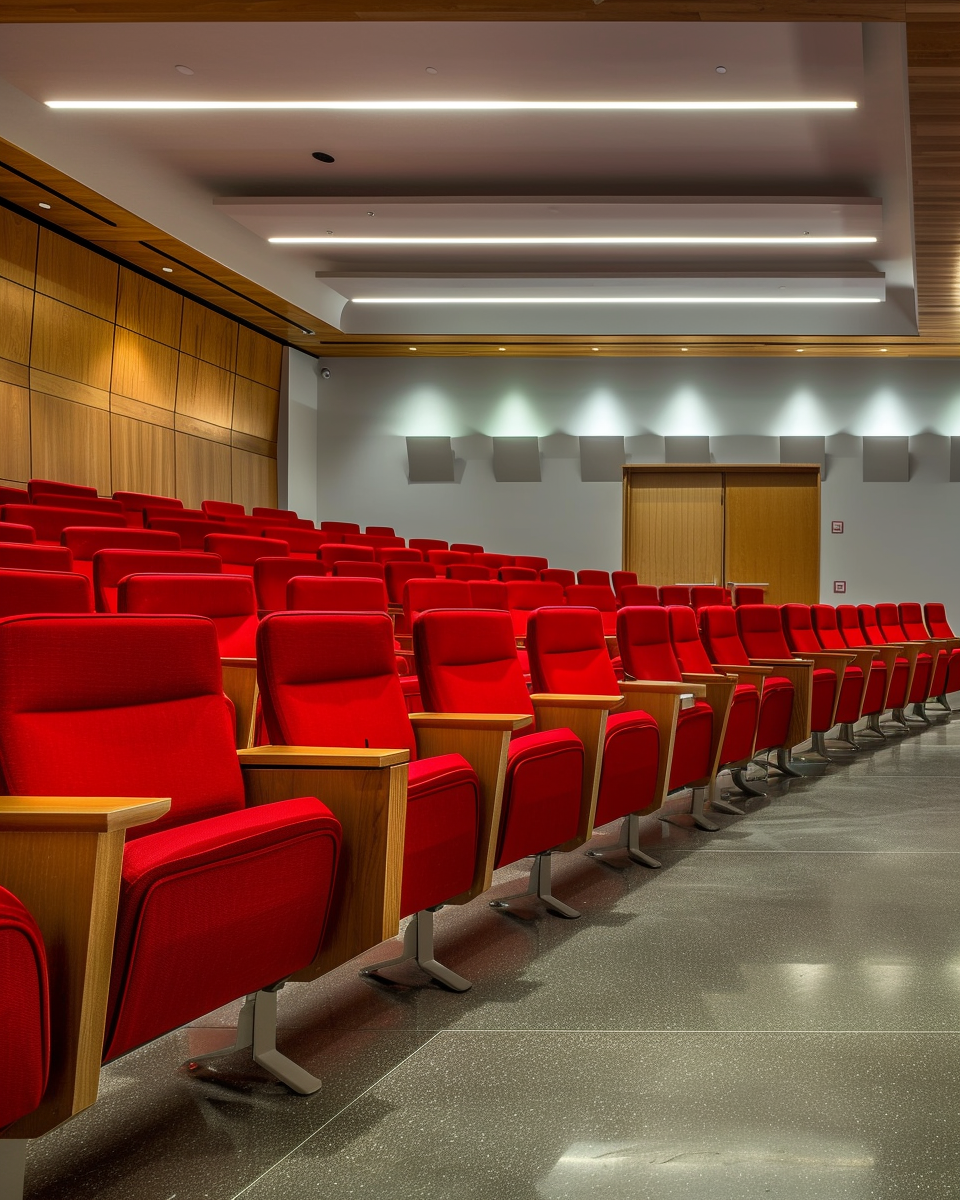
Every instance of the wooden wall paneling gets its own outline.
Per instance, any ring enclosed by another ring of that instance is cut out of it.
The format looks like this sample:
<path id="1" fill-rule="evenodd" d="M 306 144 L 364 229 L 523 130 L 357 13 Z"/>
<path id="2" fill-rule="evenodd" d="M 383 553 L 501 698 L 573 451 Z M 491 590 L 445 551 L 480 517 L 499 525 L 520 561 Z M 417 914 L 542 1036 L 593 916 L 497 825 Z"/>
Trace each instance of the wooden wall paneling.
<path id="1" fill-rule="evenodd" d="M 30 348 L 34 298 L 34 292 L 29 288 L 0 277 L 0 358 L 22 364 L 28 364 L 30 360 Z"/>
<path id="2" fill-rule="evenodd" d="M 660 585 L 681 582 L 721 582 L 723 565 L 722 550 L 723 529 L 722 476 L 719 472 L 702 472 L 692 476 L 663 472 L 633 472 L 628 469 L 624 477 L 624 569 L 636 571 L 641 582 Z"/>
<path id="3" fill-rule="evenodd" d="M 113 412 L 111 416 L 111 451 L 112 485 L 114 490 L 140 491 L 169 496 L 174 495 L 176 486 L 175 461 L 175 434 L 171 428 L 163 428 L 144 420 L 123 416 Z"/>
<path id="4" fill-rule="evenodd" d="M 115 333 L 111 389 L 113 393 L 156 407 L 172 410 L 176 407 L 179 355 L 176 349 L 117 326 Z"/>
<path id="5" fill-rule="evenodd" d="M 280 382 L 282 351 L 282 345 L 244 326 L 240 326 L 238 334 L 237 357 L 236 368 L 237 374 L 275 389 L 279 388 Z"/>
<path id="6" fill-rule="evenodd" d="M 108 396 L 110 387 L 114 329 L 114 324 L 37 292 L 35 300 L 30 362 L 32 370 L 85 385 Z"/>
<path id="7" fill-rule="evenodd" d="M 114 262 L 88 248 L 41 228 L 37 261 L 36 288 L 38 292 L 111 322 L 115 319 L 117 297 L 118 267 Z"/>
<path id="8" fill-rule="evenodd" d="M 199 508 L 203 499 L 230 501 L 232 497 L 231 472 L 231 447 L 189 434 L 175 432 L 176 479 L 176 495 L 189 508 Z"/>
<path id="9" fill-rule="evenodd" d="M 35 285 L 37 250 L 39 226 L 9 209 L 0 208 L 0 276 L 28 288 L 32 289 Z"/>
<path id="10" fill-rule="evenodd" d="M 185 300 L 183 306 L 180 346 L 182 353 L 188 354 L 231 372 L 236 368 L 238 334 L 238 324 L 209 309 L 190 300 Z"/>
<path id="11" fill-rule="evenodd" d="M 180 346 L 181 317 L 183 304 L 182 297 L 176 292 L 125 268 L 120 268 L 116 320 L 117 325 L 175 348 Z"/>
<path id="12" fill-rule="evenodd" d="M 232 492 L 231 499 L 236 503 L 242 503 L 249 512 L 255 506 L 272 507 L 276 505 L 277 487 L 277 466 L 275 458 L 249 452 L 241 449 L 233 448 L 231 452 L 232 456 Z"/>
<path id="13" fill-rule="evenodd" d="M 96 487 L 101 494 L 109 495 L 111 491 L 110 436 L 110 416 L 107 411 L 36 392 L 31 392 L 31 472 L 33 476 Z"/>
<path id="14" fill-rule="evenodd" d="M 733 473 L 725 475 L 725 582 L 768 582 L 767 602 L 777 604 L 791 601 L 812 604 L 820 600 L 820 477 L 816 467 L 805 473 L 765 471 L 759 466 L 753 474 Z"/>
<path id="15" fill-rule="evenodd" d="M 279 390 L 255 382 L 237 374 L 235 386 L 232 428 L 237 432 L 251 435 L 269 442 L 276 442 L 277 438 L 279 406 Z"/>
<path id="16" fill-rule="evenodd" d="M 30 476 L 30 442 L 29 393 L 27 389 L 7 383 L 0 383 L 0 478 L 26 482 Z"/>
<path id="17" fill-rule="evenodd" d="M 194 418 L 229 430 L 232 422 L 235 377 L 229 372 L 192 356 L 180 353 L 176 408 L 177 414 Z"/>

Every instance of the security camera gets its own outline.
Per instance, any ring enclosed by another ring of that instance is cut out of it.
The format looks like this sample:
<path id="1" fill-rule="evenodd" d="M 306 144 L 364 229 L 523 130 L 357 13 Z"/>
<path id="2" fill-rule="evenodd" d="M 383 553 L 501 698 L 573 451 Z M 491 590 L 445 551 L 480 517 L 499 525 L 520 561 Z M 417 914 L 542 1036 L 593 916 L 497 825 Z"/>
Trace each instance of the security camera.
<path id="1" fill-rule="evenodd" d="M 331 372 L 329 368 L 323 367 L 320 372 L 322 379 L 329 379 L 331 376 Z"/>

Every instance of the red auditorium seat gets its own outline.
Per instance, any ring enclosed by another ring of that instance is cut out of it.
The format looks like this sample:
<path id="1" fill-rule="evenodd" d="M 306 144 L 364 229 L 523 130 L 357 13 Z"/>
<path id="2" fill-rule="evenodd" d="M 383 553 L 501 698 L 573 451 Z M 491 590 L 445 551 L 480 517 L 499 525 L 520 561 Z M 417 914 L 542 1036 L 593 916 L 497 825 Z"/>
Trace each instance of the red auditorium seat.
<path id="1" fill-rule="evenodd" d="M 714 793 L 720 752 L 726 722 L 724 714 L 719 717 L 705 698 L 708 694 L 706 684 L 685 681 L 671 643 L 667 609 L 657 606 L 620 608 L 618 616 L 618 642 L 624 669 L 632 679 L 658 683 L 660 689 L 677 700 L 676 727 L 669 777 L 666 784 L 666 792 L 692 788 L 691 818 L 699 828 L 713 832 L 720 827 L 704 813 L 705 800 Z M 723 688 L 729 698 L 733 688 L 728 682 Z M 683 696 L 691 696 L 694 702 L 679 700 Z M 664 814 L 660 819 L 667 819 L 674 814 Z"/>
<path id="2" fill-rule="evenodd" d="M 930 662 L 930 676 L 923 699 L 914 700 L 911 695 L 914 715 L 926 723 L 931 723 L 925 711 L 925 704 L 929 699 L 943 694 L 947 680 L 950 656 L 946 647 L 931 638 L 921 623 L 922 634 L 920 639 L 912 639 L 902 625 L 898 605 L 891 603 L 881 603 L 876 605 L 877 624 L 886 640 L 892 643 L 902 643 L 919 646 L 918 671 L 925 660 Z"/>
<path id="3" fill-rule="evenodd" d="M 128 525 L 123 514 L 93 512 L 68 508 L 57 508 L 32 505 L 16 506 L 6 504 L 0 512 L 0 518 L 6 522 L 28 525 L 34 528 L 37 541 L 51 545 L 59 545 L 64 528 L 71 526 L 124 528 Z"/>
<path id="4" fill-rule="evenodd" d="M 399 547 L 379 547 L 374 549 L 377 561 L 385 564 L 392 562 L 422 563 L 425 559 L 422 550 Z"/>
<path id="5" fill-rule="evenodd" d="M 870 661 L 858 661 L 857 665 L 868 674 L 861 706 L 861 715 L 867 718 L 866 730 L 885 738 L 880 726 L 880 715 L 886 706 L 886 699 L 896 663 L 896 650 L 892 647 L 869 648 Z M 849 648 L 840 629 L 836 609 L 828 604 L 810 605 L 811 620 L 819 642 L 825 651 L 843 651 Z M 853 728 L 843 731 L 852 742 Z M 862 642 L 855 648 L 859 651 L 868 651 Z"/>
<path id="6" fill-rule="evenodd" d="M 152 530 L 160 530 L 177 533 L 181 538 L 181 549 L 203 551 L 206 534 L 225 532 L 224 523 L 202 517 L 198 519 L 189 515 L 178 514 L 174 517 L 165 517 L 147 516 L 146 527 Z"/>
<path id="7" fill-rule="evenodd" d="M 0 506 L 7 504 L 30 504 L 29 493 L 24 489 L 17 488 L 0 485 Z"/>
<path id="8" fill-rule="evenodd" d="M 4 1080 L 0 1093 L 0 1133 L 37 1109 L 47 1085 L 50 1063 L 50 1021 L 47 961 L 41 932 L 31 914 L 12 892 L 0 885 L 0 1079 Z M 3 1147 L 10 1157 L 3 1156 L 7 1173 L 0 1177 L 13 1197 L 19 1194 L 26 1140 L 21 1140 L 19 1147 L 9 1141 Z M 8 831 L 0 815 L 0 833 Z M 15 1163 L 11 1157 L 15 1151 L 18 1157 Z"/>
<path id="9" fill-rule="evenodd" d="M 259 558 L 268 557 L 278 558 L 289 555 L 289 544 L 283 540 L 219 533 L 211 533 L 204 536 L 203 550 L 207 553 L 217 554 L 221 559 L 223 573 L 245 575 L 252 578 L 255 563 Z"/>
<path id="10" fill-rule="evenodd" d="M 444 568 L 452 564 L 469 565 L 472 557 L 468 554 L 451 550 L 428 550 L 426 554 L 426 560 L 432 565 L 439 568 Z"/>
<path id="11" fill-rule="evenodd" d="M 586 777 L 583 742 L 564 724 L 570 711 L 562 702 L 565 697 L 530 697 L 517 656 L 512 622 L 508 613 L 474 610 L 465 612 L 437 610 L 421 613 L 414 623 L 415 655 L 425 706 L 430 712 L 504 714 L 537 719 L 537 733 L 518 732 L 510 741 L 493 868 L 504 867 L 532 854 L 535 858 L 526 895 L 536 896 L 555 914 L 573 919 L 581 914 L 551 895 L 551 853 L 583 843 L 579 834 L 595 800 L 594 780 Z M 509 908 L 510 899 L 492 901 L 492 907 Z"/>
<path id="12" fill-rule="evenodd" d="M 401 957 L 366 968 L 363 974 L 371 974 L 413 958 L 426 973 L 454 991 L 465 991 L 471 983 L 436 961 L 433 949 L 433 911 L 455 898 L 468 898 L 477 870 L 481 782 L 468 760 L 458 753 L 432 754 L 423 748 L 408 715 L 394 664 L 393 633 L 388 616 L 356 610 L 352 612 L 278 612 L 264 619 L 257 638 L 265 725 L 273 745 L 400 748 L 410 751 L 400 917 L 413 916 Z M 295 579 L 290 583 L 291 607 L 300 607 L 298 589 L 305 592 L 306 608 L 323 592 L 337 591 L 335 580 Z M 368 586 L 375 581 L 350 581 Z"/>
<path id="13" fill-rule="evenodd" d="M 810 674 L 800 687 L 809 695 L 809 728 L 816 753 L 824 757 L 824 735 L 835 723 L 835 714 L 839 697 L 839 671 L 834 661 L 810 654 L 794 656 L 784 634 L 778 605 L 739 605 L 735 610 L 740 638 L 752 662 L 778 667 L 782 665 L 804 661 L 810 664 L 805 668 Z M 795 688 L 799 690 L 797 677 L 792 676 Z M 791 764 L 788 754 L 785 758 L 787 768 Z M 799 771 L 795 764 L 792 770 Z"/>
<path id="14" fill-rule="evenodd" d="M 95 499 L 99 497 L 96 487 L 73 484 L 41 479 L 31 479 L 26 486 L 31 502 L 35 501 L 38 496 L 45 495 L 58 495 L 66 497 L 85 497 Z"/>
<path id="15" fill-rule="evenodd" d="M 691 602 L 690 587 L 685 585 L 665 585 L 659 587 L 659 601 L 662 606 L 685 605 L 689 606 Z"/>
<path id="16" fill-rule="evenodd" d="M 751 604 L 762 604 L 766 602 L 766 592 L 764 588 L 739 585 L 734 585 L 733 590 L 733 601 L 736 606 Z"/>
<path id="17" fill-rule="evenodd" d="M 202 500 L 200 509 L 209 516 L 219 518 L 246 517 L 246 511 L 243 504 L 212 500 Z"/>
<path id="18" fill-rule="evenodd" d="M 332 576 L 339 577 L 368 578 L 382 581 L 385 577 L 383 564 L 375 562 L 363 562 L 355 560 L 348 560 L 344 561 L 338 561 L 333 564 Z"/>
<path id="19" fill-rule="evenodd" d="M 548 568 L 540 572 L 540 580 L 543 582 L 555 583 L 565 588 L 576 584 L 576 574 L 571 570 L 552 568 Z"/>
<path id="20" fill-rule="evenodd" d="M 736 615 L 730 605 L 707 606 L 698 613 L 703 646 L 713 665 L 724 673 L 736 675 L 739 681 L 751 682 L 761 690 L 761 703 L 755 743 L 755 754 L 767 754 L 772 750 L 776 751 L 778 768 L 782 773 L 791 773 L 788 752 L 809 737 L 809 669 L 803 664 L 781 664 L 775 667 L 756 664 L 751 661 L 739 636 Z"/>
<path id="21" fill-rule="evenodd" d="M 182 501 L 169 497 L 162 497 L 144 493 L 121 491 L 115 491 L 112 498 L 121 503 L 125 511 L 128 524 L 134 527 L 140 527 L 144 526 L 146 508 L 150 506 L 157 510 L 167 509 L 172 515 L 174 511 L 184 509 Z"/>
<path id="22" fill-rule="evenodd" d="M 609 588 L 612 591 L 610 572 L 594 570 L 579 570 L 577 573 L 577 584 L 589 586 L 600 586 Z"/>
<path id="23" fill-rule="evenodd" d="M 73 569 L 81 572 L 92 578 L 92 561 L 95 554 L 101 549 L 134 549 L 164 551 L 180 551 L 180 537 L 173 533 L 133 528 L 106 529 L 99 527 L 73 526 L 65 529 L 61 536 L 61 543 L 71 551 L 74 564 Z"/>
<path id="24" fill-rule="evenodd" d="M 196 551 L 159 551 L 107 549 L 94 552 L 92 564 L 92 577 L 96 612 L 116 613 L 118 605 L 117 591 L 120 583 L 126 576 L 134 574 L 183 573 L 214 574 L 221 572 L 222 566 L 219 556 Z"/>
<path id="25" fill-rule="evenodd" d="M 794 654 L 815 656 L 821 661 L 824 655 L 837 655 L 835 661 L 840 692 L 834 715 L 834 723 L 840 725 L 840 738 L 856 749 L 853 726 L 861 718 L 872 663 L 875 656 L 868 650 L 857 651 L 828 649 L 822 644 L 813 622 L 811 606 L 797 603 L 780 605 L 781 619 L 786 639 Z"/>
<path id="26" fill-rule="evenodd" d="M 256 600 L 252 579 L 247 576 L 216 574 L 141 574 L 128 575 L 119 584 L 117 602 L 119 613 L 150 614 L 190 614 L 210 618 L 216 630 L 223 672 L 223 690 L 234 705 L 236 721 L 236 742 L 238 749 L 253 745 L 257 707 L 256 672 L 256 631 L 258 622 Z"/>
<path id="27" fill-rule="evenodd" d="M 288 582 L 285 609 L 290 610 L 305 610 L 344 613 L 357 612 L 387 614 L 387 596 L 384 584 L 378 579 L 295 576 Z"/>
<path id="28" fill-rule="evenodd" d="M 639 816 L 660 807 L 668 762 L 660 773 L 660 746 L 667 758 L 675 736 L 671 709 L 663 715 L 668 722 L 661 733 L 657 718 L 644 710 L 641 685 L 627 684 L 624 690 L 629 710 L 608 713 L 602 733 L 603 751 L 595 813 L 586 837 L 592 836 L 592 829 L 623 817 L 620 844 L 633 860 L 653 868 L 661 864 L 639 849 Z M 533 687 L 538 692 L 615 697 L 621 690 L 607 651 L 602 623 L 596 609 L 587 608 L 542 608 L 531 614 L 528 626 L 528 648 Z M 653 705 L 663 710 L 662 697 L 652 696 Z M 591 856 L 602 857 L 602 852 L 592 850 Z"/>
<path id="29" fill-rule="evenodd" d="M 957 652 L 960 648 L 960 644 L 946 616 L 945 607 L 942 603 L 926 603 L 923 607 L 923 618 L 929 636 L 938 639 L 944 639 L 953 644 L 946 687 L 944 696 L 938 698 L 942 705 L 947 705 L 946 694 L 960 690 L 960 656 Z"/>
<path id="30" fill-rule="evenodd" d="M 375 562 L 374 548 L 349 544 L 337 543 L 323 546 L 319 552 L 319 558 L 330 571 L 335 562 L 352 560 L 357 561 Z"/>
<path id="31" fill-rule="evenodd" d="M 722 719 L 726 712 L 726 725 L 718 763 L 718 770 L 729 770 L 736 788 L 749 795 L 764 795 L 762 791 L 748 781 L 745 774 L 755 753 L 763 683 L 762 678 L 740 679 L 740 674 L 721 671 L 713 664 L 701 640 L 696 612 L 688 606 L 673 606 L 667 609 L 671 643 L 685 681 L 703 682 L 707 685 L 707 701 L 713 707 L 715 722 Z M 717 681 L 733 683 L 732 695 L 714 686 Z M 716 795 L 713 802 L 729 809 Z"/>
<path id="32" fill-rule="evenodd" d="M 454 580 L 409 578 L 404 585 L 403 594 L 403 614 L 397 621 L 397 634 L 407 638 L 411 637 L 413 622 L 416 616 L 427 609 L 440 608 L 471 608 L 471 584 Z"/>
<path id="33" fill-rule="evenodd" d="M 415 538 L 408 539 L 408 548 L 417 549 L 425 553 L 431 550 L 445 550 L 449 549 L 448 543 L 444 541 L 435 539 Z"/>
<path id="34" fill-rule="evenodd" d="M 411 579 L 436 579 L 436 573 L 432 567 L 422 562 L 399 561 L 399 562 L 388 561 L 384 563 L 385 580 L 390 605 L 399 608 L 403 603 L 404 589 L 407 581 Z"/>
<path id="35" fill-rule="evenodd" d="M 492 569 L 472 564 L 452 564 L 446 568 L 446 578 L 466 582 L 479 581 L 490 581 L 493 577 Z"/>
<path id="36" fill-rule="evenodd" d="M 507 591 L 507 604 L 511 617 L 516 638 L 522 640 L 526 637 L 528 618 L 533 611 L 544 606 L 562 606 L 565 602 L 563 590 L 558 584 L 541 582 L 516 581 L 505 584 Z"/>
<path id="37" fill-rule="evenodd" d="M 621 598 L 622 589 L 625 587 L 638 585 L 638 578 L 636 572 L 622 571 L 611 571 L 611 584 L 619 605 L 624 603 Z"/>
<path id="38" fill-rule="evenodd" d="M 111 499 L 95 497 L 77 496 L 69 496 L 69 507 L 77 511 L 84 512 L 105 513 L 123 516 L 126 523 L 125 510 L 122 504 Z M 65 499 L 62 495 L 42 494 L 34 498 L 33 505 L 42 508 L 60 508 L 65 507 Z"/>
<path id="39" fill-rule="evenodd" d="M 395 535 L 379 535 L 367 533 L 361 535 L 358 544 L 368 545 L 375 549 L 402 549 L 406 548 L 405 540 Z M 357 535 L 349 535 L 344 539 L 352 542 L 357 540 Z"/>
<path id="40" fill-rule="evenodd" d="M 217 528 L 223 529 L 224 524 L 223 520 L 211 518 L 200 509 L 187 509 L 181 505 L 173 507 L 166 503 L 160 504 L 147 503 L 143 509 L 144 520 L 148 521 L 154 517 L 161 518 L 173 518 L 214 523 Z"/>
<path id="41" fill-rule="evenodd" d="M 90 580 L 81 574 L 32 570 L 1 569 L 0 574 L 0 617 L 40 613 L 66 613 L 73 614 L 94 612 L 93 597 Z"/>
<path id="42" fill-rule="evenodd" d="M 478 565 L 490 567 L 498 571 L 501 567 L 514 565 L 514 560 L 513 556 L 494 553 L 484 552 L 473 554 L 472 561 Z"/>
<path id="43" fill-rule="evenodd" d="M 522 581 L 539 582 L 538 572 L 532 568 L 528 568 L 515 566 L 505 566 L 500 568 L 498 574 L 501 581 L 506 583 Z"/>
<path id="44" fill-rule="evenodd" d="M 864 632 L 856 605 L 836 605 L 836 616 L 838 628 L 845 645 L 853 649 L 867 647 L 877 652 L 878 657 L 886 663 L 889 679 L 884 699 L 884 708 L 890 709 L 894 721 L 903 728 L 908 727 L 903 712 L 912 682 L 918 650 L 914 648 L 909 649 L 888 645 L 877 628 L 872 629 L 877 641 L 871 641 Z M 879 721 L 871 720 L 867 726 L 876 733 L 883 734 Z"/>
<path id="45" fill-rule="evenodd" d="M 521 555 L 515 557 L 514 565 L 519 568 L 526 568 L 534 570 L 538 576 L 540 571 L 549 568 L 549 559 L 537 556 Z"/>
<path id="46" fill-rule="evenodd" d="M 470 581 L 470 587 L 471 607 L 476 608 L 508 611 L 509 607 L 507 585 L 497 579 Z"/>
<path id="47" fill-rule="evenodd" d="M 484 552 L 484 548 L 482 545 L 469 543 L 452 543 L 449 548 L 453 551 L 467 553 L 471 555 Z"/>
<path id="48" fill-rule="evenodd" d="M 655 585 L 627 584 L 620 589 L 617 596 L 618 602 L 621 607 L 636 606 L 660 606 L 659 590 Z"/>
<path id="49" fill-rule="evenodd" d="M 923 706 L 930 693 L 930 687 L 933 681 L 933 659 L 920 644 L 909 644 L 903 631 L 898 639 L 888 635 L 891 631 L 888 625 L 886 630 L 880 626 L 876 606 L 861 603 L 857 608 L 858 617 L 864 641 L 869 645 L 897 645 L 900 653 L 908 662 L 908 689 L 903 708 L 896 708 L 890 700 L 894 718 L 903 725 L 908 725 L 905 710 L 906 704 L 914 705 L 915 714 L 917 705 Z"/>
<path id="50" fill-rule="evenodd" d="M 10 569 L 61 572 L 71 572 L 73 568 L 72 552 L 68 548 L 26 543 L 0 543 L 0 568 Z"/>
<path id="51" fill-rule="evenodd" d="M 373 526 L 369 525 L 365 527 L 365 531 L 366 535 L 393 537 L 396 536 L 394 527 L 378 526 Z"/>
<path id="52" fill-rule="evenodd" d="M 122 862 L 98 853 L 85 893 L 120 894 L 109 997 L 91 998 L 83 1017 L 95 1029 L 106 1018 L 103 1058 L 108 1062 L 237 998 L 248 997 L 237 1046 L 250 1045 L 259 1064 L 300 1093 L 314 1092 L 321 1084 L 275 1050 L 276 991 L 290 975 L 310 967 L 322 947 L 341 841 L 339 822 L 321 802 L 309 796 L 246 808 L 244 786 L 222 694 L 217 640 L 211 622 L 193 618 L 95 616 L 15 617 L 0 623 L 0 749 L 6 786 L 13 795 L 70 797 L 173 797 L 169 800 L 113 802 L 113 830 L 127 829 Z M 110 802 L 100 802 L 98 811 L 111 812 Z M 66 799 L 59 819 L 73 810 Z"/>
<path id="53" fill-rule="evenodd" d="M 360 524 L 348 522 L 327 521 L 321 521 L 320 530 L 348 534 L 360 534 Z"/>
<path id="54" fill-rule="evenodd" d="M 317 553 L 325 543 L 323 534 L 317 531 L 301 529 L 291 525 L 287 526 L 268 525 L 261 528 L 260 535 L 263 539 L 281 541 L 286 543 L 290 555 L 307 560 L 316 560 Z"/>
<path id="55" fill-rule="evenodd" d="M 266 518 L 268 522 L 278 525 L 295 525 L 298 519 L 298 514 L 292 510 L 283 510 L 275 508 L 253 506 L 250 514 L 254 517 Z"/>
<path id="56" fill-rule="evenodd" d="M 36 542 L 36 532 L 32 526 L 3 521 L 0 525 L 0 543 L 16 543 L 27 544 Z"/>
<path id="57" fill-rule="evenodd" d="M 608 585 L 576 584 L 565 588 L 565 598 L 568 605 L 594 608 L 600 611 L 605 637 L 616 639 L 616 624 L 618 607 L 615 595 Z"/>
<path id="58" fill-rule="evenodd" d="M 261 618 L 270 612 L 284 610 L 287 606 L 287 585 L 291 579 L 298 576 L 327 577 L 326 569 L 322 563 L 315 559 L 311 561 L 292 557 L 267 557 L 258 559 L 254 565 L 253 577 L 258 607 L 258 614 Z"/>
<path id="59" fill-rule="evenodd" d="M 732 603 L 727 588 L 715 585 L 698 585 L 690 588 L 691 602 L 692 609 L 697 612 L 702 608 L 709 606 L 717 606 Z"/>

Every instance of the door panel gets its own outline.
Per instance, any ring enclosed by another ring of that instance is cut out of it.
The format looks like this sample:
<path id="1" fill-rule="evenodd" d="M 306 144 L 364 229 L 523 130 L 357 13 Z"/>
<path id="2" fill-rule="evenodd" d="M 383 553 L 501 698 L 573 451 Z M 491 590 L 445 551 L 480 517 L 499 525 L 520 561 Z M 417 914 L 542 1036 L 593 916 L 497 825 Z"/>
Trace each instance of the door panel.
<path id="1" fill-rule="evenodd" d="M 811 604 L 819 603 L 820 517 L 819 475 L 813 474 L 783 474 L 758 468 L 755 474 L 730 473 L 725 476 L 725 582 L 768 582 L 767 602 L 777 604 L 792 601 Z"/>
<path id="2" fill-rule="evenodd" d="M 723 582 L 723 477 L 719 471 L 682 475 L 675 473 L 634 473 L 628 476 L 624 496 L 624 569 L 636 571 L 640 581 L 656 585 L 692 582 Z"/>

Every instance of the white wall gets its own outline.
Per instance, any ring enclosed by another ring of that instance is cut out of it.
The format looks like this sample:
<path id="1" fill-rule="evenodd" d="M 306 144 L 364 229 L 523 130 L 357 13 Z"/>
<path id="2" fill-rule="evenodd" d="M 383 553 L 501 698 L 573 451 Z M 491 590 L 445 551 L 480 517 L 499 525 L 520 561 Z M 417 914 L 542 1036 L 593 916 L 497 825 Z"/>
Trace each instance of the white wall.
<path id="1" fill-rule="evenodd" d="M 293 348 L 285 348 L 282 365 L 278 438 L 278 495 L 280 508 L 292 508 L 304 517 L 317 520 L 318 510 L 316 449 L 319 365 L 314 358 Z"/>
<path id="2" fill-rule="evenodd" d="M 876 360 L 793 359 L 329 359 L 330 379 L 318 378 L 318 500 L 321 517 L 393 525 L 404 535 L 475 541 L 505 553 L 544 553 L 555 566 L 613 568 L 620 565 L 621 490 L 618 484 L 580 482 L 577 434 L 625 434 L 629 461 L 662 461 L 662 435 L 708 434 L 716 461 L 778 461 L 780 434 L 826 434 L 828 461 L 823 487 L 823 592 L 832 601 L 833 579 L 846 579 L 850 602 L 895 598 L 943 598 L 960 620 L 960 573 L 957 569 L 960 485 L 948 483 L 949 435 L 960 435 L 960 361 L 887 359 Z M 862 484 L 860 438 L 864 435 L 911 435 L 912 479 L 904 484 Z M 457 459 L 456 484 L 409 484 L 404 437 L 410 435 L 452 435 Z M 491 436 L 534 435 L 542 438 L 542 484 L 497 484 L 493 477 Z M 844 535 L 830 535 L 830 521 L 844 520 Z"/>

